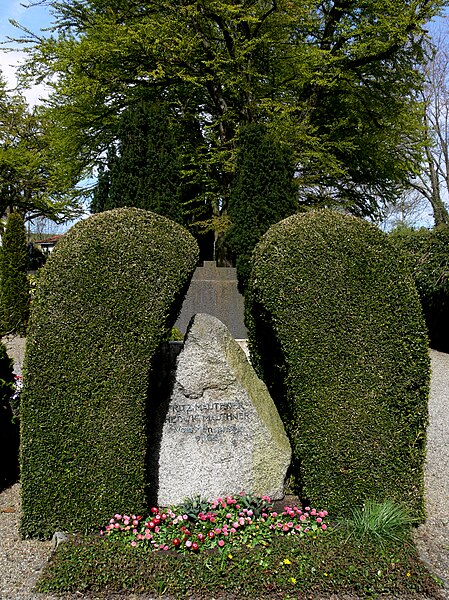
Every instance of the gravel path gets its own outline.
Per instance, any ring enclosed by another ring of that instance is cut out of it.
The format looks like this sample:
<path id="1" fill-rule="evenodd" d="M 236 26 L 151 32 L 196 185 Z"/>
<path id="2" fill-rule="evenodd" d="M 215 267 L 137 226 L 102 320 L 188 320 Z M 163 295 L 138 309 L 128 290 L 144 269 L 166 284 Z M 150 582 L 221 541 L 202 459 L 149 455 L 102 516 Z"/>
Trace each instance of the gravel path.
<path id="1" fill-rule="evenodd" d="M 415 539 L 422 560 L 427 563 L 430 569 L 446 582 L 447 594 L 449 599 L 449 354 L 445 354 L 431 350 L 432 369 L 431 390 L 429 406 L 429 422 L 427 448 L 427 456 L 425 470 L 426 500 L 428 517 L 426 523 L 418 528 Z"/>
<path id="2" fill-rule="evenodd" d="M 447 582 L 447 588 L 441 595 L 449 599 L 449 355 L 431 350 L 432 368 L 431 394 L 429 407 L 430 421 L 428 432 L 428 447 L 425 474 L 428 514 L 427 522 L 416 530 L 416 541 L 421 557 L 435 574 Z M 33 540 L 20 540 L 17 529 L 20 509 L 20 485 L 16 484 L 0 493 L 0 600 L 78 600 L 100 598 L 124 598 L 124 595 L 99 595 L 67 594 L 60 596 L 45 594 L 37 594 L 32 591 L 42 569 L 51 553 L 51 542 L 40 542 Z M 126 600 L 149 599 L 149 596 L 126 595 Z M 346 596 L 336 597 L 332 596 L 328 600 L 354 600 L 354 596 Z"/>

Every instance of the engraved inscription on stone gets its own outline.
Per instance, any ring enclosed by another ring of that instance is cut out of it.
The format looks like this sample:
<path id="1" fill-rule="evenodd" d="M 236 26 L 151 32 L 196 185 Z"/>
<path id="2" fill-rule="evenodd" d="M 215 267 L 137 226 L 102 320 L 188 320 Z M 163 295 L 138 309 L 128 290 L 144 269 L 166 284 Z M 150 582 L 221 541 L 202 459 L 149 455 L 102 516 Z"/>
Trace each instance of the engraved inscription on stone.
<path id="1" fill-rule="evenodd" d="M 242 423 L 249 420 L 250 416 L 247 412 L 243 403 L 238 401 L 226 401 L 224 402 L 208 402 L 193 404 L 184 404 L 174 403 L 170 405 L 166 420 L 166 433 L 193 434 L 197 443 L 218 443 L 223 442 L 225 436 L 242 434 L 244 430 Z"/>

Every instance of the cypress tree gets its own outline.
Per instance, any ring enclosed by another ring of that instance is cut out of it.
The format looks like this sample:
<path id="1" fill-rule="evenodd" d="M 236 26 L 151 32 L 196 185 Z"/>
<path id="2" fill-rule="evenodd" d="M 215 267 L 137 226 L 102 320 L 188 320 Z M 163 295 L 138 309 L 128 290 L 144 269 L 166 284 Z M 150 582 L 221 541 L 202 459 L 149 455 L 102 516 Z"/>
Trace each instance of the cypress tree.
<path id="1" fill-rule="evenodd" d="M 25 226 L 22 214 L 13 211 L 8 216 L 2 238 L 2 251 L 0 264 L 1 270 L 1 290 L 3 325 L 3 332 L 25 334 L 29 309 L 29 287 L 27 277 L 27 246 Z"/>
<path id="2" fill-rule="evenodd" d="M 236 159 L 236 173 L 229 206 L 231 225 L 227 238 L 227 243 L 235 255 L 239 287 L 244 292 L 251 268 L 250 264 L 252 251 L 261 237 L 272 225 L 294 213 L 297 208 L 297 196 L 293 182 L 294 166 L 291 153 L 287 147 L 280 144 L 272 135 L 263 124 L 251 124 L 242 129 L 239 135 Z"/>
<path id="3" fill-rule="evenodd" d="M 117 150 L 111 149 L 108 155 L 107 171 L 100 171 L 92 205 L 92 213 L 122 207 L 134 207 L 146 209 L 181 223 L 183 222 L 181 179 L 180 175 L 181 163 L 179 155 L 179 146 L 176 134 L 176 127 L 171 118 L 167 106 L 161 103 L 150 103 L 144 101 L 123 113 L 119 126 Z"/>

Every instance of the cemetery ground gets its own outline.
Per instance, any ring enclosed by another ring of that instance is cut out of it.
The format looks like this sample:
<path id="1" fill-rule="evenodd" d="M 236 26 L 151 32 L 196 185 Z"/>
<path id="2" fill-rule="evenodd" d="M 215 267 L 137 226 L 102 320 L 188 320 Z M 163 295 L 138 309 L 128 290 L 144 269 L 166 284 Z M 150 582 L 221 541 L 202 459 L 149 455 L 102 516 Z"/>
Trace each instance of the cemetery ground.
<path id="1" fill-rule="evenodd" d="M 297 542 L 290 537 L 273 538 L 269 545 L 249 549 L 233 547 L 201 553 L 147 552 L 120 543 L 106 542 L 98 537 L 79 538 L 61 545 L 52 556 L 51 542 L 20 540 L 17 529 L 20 508 L 19 483 L 0 493 L 0 600 L 45 600 L 85 598 L 126 598 L 135 600 L 161 597 L 235 599 L 246 597 L 259 598 L 326 598 L 338 600 L 352 600 L 359 597 L 382 598 L 449 598 L 449 587 L 441 587 L 435 582 L 449 580 L 449 420 L 447 408 L 449 403 L 449 355 L 432 351 L 432 376 L 427 460 L 425 474 L 428 517 L 426 523 L 414 531 L 414 541 L 399 542 L 389 541 L 380 546 L 373 538 L 351 536 L 343 529 L 333 530 L 332 526 L 322 535 L 306 537 Z M 39 587 L 46 592 L 37 592 L 35 586 L 40 579 Z M 292 504 L 294 499 L 288 498 L 283 502 Z"/>

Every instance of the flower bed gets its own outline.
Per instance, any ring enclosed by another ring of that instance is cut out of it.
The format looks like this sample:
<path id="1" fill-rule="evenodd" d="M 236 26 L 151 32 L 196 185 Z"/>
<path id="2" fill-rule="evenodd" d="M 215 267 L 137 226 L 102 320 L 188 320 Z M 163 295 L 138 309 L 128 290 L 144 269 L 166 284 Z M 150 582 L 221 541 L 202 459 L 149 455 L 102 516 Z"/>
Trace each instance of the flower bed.
<path id="1" fill-rule="evenodd" d="M 180 507 L 161 509 L 153 506 L 147 519 L 137 515 L 115 514 L 106 527 L 100 532 L 105 538 L 119 540 L 134 547 L 145 547 L 152 551 L 163 551 L 174 550 L 181 553 L 198 552 L 208 549 L 241 546 L 254 547 L 258 545 L 266 546 L 274 535 L 303 537 L 309 535 L 323 534 L 328 530 L 327 511 L 309 507 L 285 506 L 281 512 L 275 511 L 270 499 L 266 496 L 260 499 L 242 493 L 238 496 L 227 496 L 208 503 L 199 499 L 191 501 Z"/>

